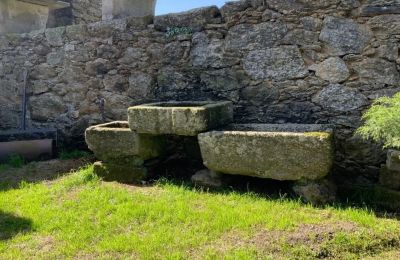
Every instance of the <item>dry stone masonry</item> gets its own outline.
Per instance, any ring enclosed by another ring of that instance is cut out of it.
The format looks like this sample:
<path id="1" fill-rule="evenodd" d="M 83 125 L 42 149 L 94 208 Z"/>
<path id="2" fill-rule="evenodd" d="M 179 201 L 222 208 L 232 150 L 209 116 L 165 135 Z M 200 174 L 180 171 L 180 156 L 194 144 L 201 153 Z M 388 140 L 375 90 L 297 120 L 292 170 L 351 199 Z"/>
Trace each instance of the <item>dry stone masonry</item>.
<path id="1" fill-rule="evenodd" d="M 400 90 L 399 57 L 400 25 L 399 2 L 394 0 L 244 0 L 226 3 L 222 8 L 207 7 L 179 14 L 171 14 L 153 18 L 131 18 L 47 29 L 24 34 L 8 34 L 0 36 L 0 129 L 19 128 L 20 96 L 23 69 L 29 68 L 29 113 L 30 125 L 36 127 L 58 127 L 66 143 L 81 138 L 85 127 L 106 121 L 126 120 L 126 108 L 138 104 L 176 100 L 228 100 L 233 103 L 236 123 L 259 123 L 280 124 L 289 123 L 333 125 L 335 134 L 334 175 L 337 179 L 347 178 L 360 183 L 377 182 L 381 164 L 385 159 L 385 154 L 378 144 L 365 143 L 352 134 L 360 124 L 361 113 L 378 97 L 392 95 Z"/>

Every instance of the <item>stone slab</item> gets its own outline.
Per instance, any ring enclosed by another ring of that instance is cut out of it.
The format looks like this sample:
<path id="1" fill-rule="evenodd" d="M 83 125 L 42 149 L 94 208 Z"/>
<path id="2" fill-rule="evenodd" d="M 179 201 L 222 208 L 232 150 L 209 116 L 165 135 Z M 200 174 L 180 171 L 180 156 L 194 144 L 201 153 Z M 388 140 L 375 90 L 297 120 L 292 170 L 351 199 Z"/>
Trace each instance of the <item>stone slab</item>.
<path id="1" fill-rule="evenodd" d="M 128 122 L 122 121 L 117 121 L 115 122 L 89 127 L 85 133 L 86 142 L 90 150 L 92 150 L 98 159 L 106 161 L 120 158 L 137 156 L 144 160 L 158 157 L 162 154 L 163 150 L 164 141 L 162 137 L 147 135 L 141 135 L 131 131 L 128 126 Z"/>
<path id="2" fill-rule="evenodd" d="M 130 128 L 138 133 L 145 134 L 162 135 L 166 134 L 188 136 L 195 136 L 199 133 L 208 131 L 232 122 L 233 118 L 233 107 L 232 103 L 228 101 L 224 102 L 193 101 L 177 102 L 164 102 L 142 105 L 129 108 L 128 113 Z"/>
<path id="3" fill-rule="evenodd" d="M 388 170 L 395 171 L 399 171 L 400 173 L 400 151 L 394 150 L 389 150 L 387 156 L 386 167 L 387 165 Z"/>
<path id="4" fill-rule="evenodd" d="M 123 183 L 136 183 L 142 181 L 147 175 L 147 171 L 146 167 L 141 166 L 137 166 L 134 161 L 124 161 L 120 162 L 114 161 L 116 162 L 98 162 L 94 163 L 94 173 L 105 181 L 115 181 Z"/>
<path id="5" fill-rule="evenodd" d="M 242 175 L 280 180 L 313 180 L 320 179 L 329 174 L 333 163 L 333 155 L 332 132 L 329 126 L 319 125 L 301 125 L 291 124 L 279 125 L 257 124 L 251 124 L 247 125 L 232 125 L 222 130 L 209 132 L 201 134 L 198 137 L 203 159 L 204 165 L 214 171 L 227 174 Z"/>
<path id="6" fill-rule="evenodd" d="M 221 175 L 211 170 L 205 169 L 207 170 L 202 170 L 197 172 L 191 177 L 191 181 L 196 185 L 202 186 L 205 187 L 218 188 L 222 187 L 222 180 Z"/>
<path id="7" fill-rule="evenodd" d="M 311 181 L 307 182 L 303 183 L 304 182 L 298 182 L 293 185 L 293 191 L 299 196 L 306 202 L 315 205 L 322 205 L 336 201 L 336 194 L 337 188 L 335 184 L 331 181 L 327 179 L 321 179 L 323 180 Z"/>
<path id="8" fill-rule="evenodd" d="M 381 168 L 379 177 L 379 181 L 381 185 L 387 188 L 395 190 L 400 190 L 400 171 L 391 170 L 386 167 L 388 166 L 383 165 Z"/>

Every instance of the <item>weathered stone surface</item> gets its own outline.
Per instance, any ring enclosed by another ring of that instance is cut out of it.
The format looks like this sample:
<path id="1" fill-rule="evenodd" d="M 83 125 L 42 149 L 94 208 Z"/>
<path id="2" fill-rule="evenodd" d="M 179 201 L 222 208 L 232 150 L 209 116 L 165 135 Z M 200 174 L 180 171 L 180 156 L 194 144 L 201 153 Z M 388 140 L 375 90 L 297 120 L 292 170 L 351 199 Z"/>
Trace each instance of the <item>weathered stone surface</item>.
<path id="1" fill-rule="evenodd" d="M 333 156 L 332 135 L 329 129 L 323 126 L 317 125 L 235 125 L 228 127 L 222 131 L 214 131 L 198 135 L 204 165 L 214 171 L 227 174 L 242 175 L 280 180 L 297 180 L 306 179 L 313 180 L 321 178 L 329 174 L 333 163 Z"/>
<path id="2" fill-rule="evenodd" d="M 391 40 L 386 42 L 385 43 L 384 41 L 382 45 L 378 47 L 377 52 L 378 57 L 386 59 L 390 61 L 396 61 L 399 57 L 399 45 L 395 40 Z"/>
<path id="3" fill-rule="evenodd" d="M 127 92 L 130 97 L 140 100 L 146 99 L 150 95 L 152 90 L 153 78 L 148 74 L 143 73 L 139 72 L 133 72 L 131 76 L 129 78 L 129 88 Z"/>
<path id="4" fill-rule="evenodd" d="M 201 82 L 205 84 L 207 88 L 211 91 L 218 92 L 218 91 L 223 92 L 233 92 L 242 88 L 242 86 L 240 83 L 240 74 L 233 70 L 229 69 L 222 69 L 220 70 L 216 70 L 208 72 L 205 72 L 200 75 Z"/>
<path id="5" fill-rule="evenodd" d="M 301 29 L 296 29 L 288 33 L 282 41 L 284 44 L 293 45 L 306 46 L 306 47 L 318 44 L 319 34 L 318 32 L 309 31 Z"/>
<path id="6" fill-rule="evenodd" d="M 94 126 L 88 128 L 85 133 L 86 142 L 90 150 L 94 152 L 97 158 L 106 161 L 114 160 L 119 158 L 136 157 L 146 160 L 160 156 L 163 152 L 163 148 L 164 142 L 162 138 L 148 135 L 139 135 L 129 129 L 128 122 L 119 121 L 110 123 Z"/>
<path id="7" fill-rule="evenodd" d="M 47 29 L 45 32 L 46 38 L 49 45 L 52 46 L 62 46 L 64 43 L 63 36 L 64 38 L 65 31 L 65 27 L 57 27 L 59 28 L 55 28 Z"/>
<path id="8" fill-rule="evenodd" d="M 205 25 L 212 22 L 216 18 L 220 17 L 220 13 L 219 9 L 215 6 L 209 6 L 211 7 L 206 7 L 194 9 L 186 12 L 156 16 L 154 19 L 154 26 L 156 30 L 165 31 L 169 28 L 176 27 L 186 27 L 191 29 L 194 31 L 199 31 L 203 29 Z"/>
<path id="9" fill-rule="evenodd" d="M 224 45 L 222 41 L 218 39 L 209 39 L 205 33 L 200 32 L 193 35 L 193 46 L 191 50 L 190 56 L 193 66 L 198 66 L 206 68 L 208 67 L 217 68 L 223 67 L 225 66 L 223 61 Z"/>
<path id="10" fill-rule="evenodd" d="M 30 102 L 31 116 L 33 120 L 42 121 L 46 122 L 47 120 L 56 118 L 67 111 L 67 107 L 61 98 L 51 93 L 46 93 L 41 95 L 30 98 Z"/>
<path id="11" fill-rule="evenodd" d="M 250 5 L 249 1 L 228 1 L 230 2 L 226 2 L 220 9 L 224 19 L 225 18 L 226 18 L 237 13 L 245 10 L 250 7 Z"/>
<path id="12" fill-rule="evenodd" d="M 321 63 L 313 65 L 310 69 L 315 71 L 317 76 L 331 83 L 340 83 L 344 81 L 349 78 L 350 74 L 349 70 L 345 62 L 341 59 L 336 57 L 333 57 L 326 60 Z"/>
<path id="13" fill-rule="evenodd" d="M 331 84 L 326 87 L 315 96 L 313 97 L 312 101 L 317 104 L 321 106 L 325 109 L 331 110 L 334 112 L 348 112 L 353 111 L 360 108 L 368 105 L 369 104 L 366 97 L 359 92 L 358 90 L 346 87 L 339 84 Z"/>
<path id="14" fill-rule="evenodd" d="M 321 32 L 320 36 L 320 40 L 324 42 L 327 46 L 332 54 L 336 55 L 353 54 L 361 53 L 370 40 L 372 36 L 371 32 L 368 28 L 363 25 L 357 23 L 352 20 L 328 16 L 324 21 L 324 26 Z"/>
<path id="15" fill-rule="evenodd" d="M 194 84 L 193 82 L 195 82 L 197 77 L 194 77 L 191 73 L 183 71 L 171 66 L 165 66 L 157 72 L 157 89 L 156 93 L 164 99 L 171 100 L 183 100 L 188 99 L 187 97 L 194 87 L 198 88 L 198 83 Z M 179 90 L 178 96 L 176 90 Z"/>
<path id="16" fill-rule="evenodd" d="M 304 3 L 301 2 L 303 1 L 293 0 L 287 0 L 283 1 L 279 0 L 268 0 L 268 5 L 270 9 L 275 10 L 276 10 L 285 14 L 289 14 L 294 13 L 300 11 L 302 11 L 305 7 Z M 252 3 L 253 6 L 259 6 L 264 4 L 265 3 L 261 0 L 253 0 Z"/>
<path id="17" fill-rule="evenodd" d="M 249 1 L 228 1 L 230 2 L 226 2 L 220 9 L 222 16 L 225 20 L 230 20 L 231 16 L 233 16 L 239 12 L 246 10 L 250 5 Z"/>
<path id="18" fill-rule="evenodd" d="M 308 16 L 300 18 L 300 20 L 305 30 L 312 31 L 317 31 L 321 30 L 323 23 L 321 19 L 310 16 Z"/>
<path id="19" fill-rule="evenodd" d="M 308 73 L 305 67 L 304 61 L 298 48 L 294 46 L 283 46 L 280 47 L 262 50 L 252 51 L 248 54 L 244 61 L 244 69 L 252 78 L 257 80 L 264 79 L 280 80 L 293 79 L 305 77 Z"/>
<path id="20" fill-rule="evenodd" d="M 400 173 L 400 151 L 396 150 L 389 150 L 387 155 L 387 159 L 386 164 L 387 168 L 392 171 L 399 171 Z"/>
<path id="21" fill-rule="evenodd" d="M 64 53 L 62 52 L 52 52 L 47 55 L 47 63 L 52 66 L 54 66 L 61 65 L 64 59 Z"/>
<path id="22" fill-rule="evenodd" d="M 156 103 L 132 107 L 128 109 L 129 124 L 131 129 L 139 133 L 156 135 L 171 134 L 187 136 L 194 136 L 198 134 L 224 125 L 230 123 L 233 119 L 233 108 L 231 102 L 206 102 L 188 101 L 186 102 L 166 102 Z"/>
<path id="23" fill-rule="evenodd" d="M 375 59 L 367 58 L 359 62 L 357 62 L 352 65 L 354 69 L 358 74 L 360 78 L 360 81 L 366 84 L 380 84 L 397 85 L 400 81 L 400 75 L 395 63 L 391 62 L 381 59 Z"/>
<path id="24" fill-rule="evenodd" d="M 98 162 L 94 163 L 94 167 L 93 169 L 94 173 L 100 177 L 105 181 L 115 181 L 128 184 L 137 183 L 144 180 L 147 175 L 147 169 L 139 164 L 139 166 L 134 160 L 130 159 L 129 160 L 123 159 L 118 160 L 120 161 L 108 162 Z"/>
<path id="25" fill-rule="evenodd" d="M 111 66 L 109 61 L 105 59 L 99 58 L 91 62 L 86 63 L 85 70 L 86 73 L 93 76 L 106 74 L 110 69 L 111 71 Z"/>
<path id="26" fill-rule="evenodd" d="M 375 34 L 380 35 L 387 35 L 396 34 L 396 35 L 400 34 L 400 16 L 398 15 L 379 15 L 381 16 L 376 16 L 371 18 L 367 23 L 371 28 L 374 32 Z"/>
<path id="27" fill-rule="evenodd" d="M 388 169 L 388 167 L 384 165 L 383 164 L 380 171 L 379 180 L 379 181 L 381 185 L 390 189 L 396 190 L 400 190 L 400 171 L 396 170 L 392 170 Z"/>
<path id="28" fill-rule="evenodd" d="M 293 187 L 294 192 L 299 196 L 305 201 L 314 205 L 322 205 L 336 201 L 336 189 L 337 191 L 336 185 L 332 182 L 326 179 L 323 180 L 307 182 L 300 182 L 296 183 Z"/>
<path id="29" fill-rule="evenodd" d="M 191 181 L 195 184 L 201 186 L 207 187 L 218 188 L 222 186 L 221 175 L 213 171 L 206 169 L 207 170 L 202 170 L 197 172 L 191 177 Z"/>
<path id="30" fill-rule="evenodd" d="M 230 29 L 226 38 L 226 48 L 230 50 L 240 51 L 244 50 L 263 49 L 276 46 L 277 44 L 281 43 L 288 31 L 287 26 L 281 22 L 267 22 L 263 23 L 254 25 L 250 24 L 242 24 L 235 26 Z"/>
<path id="31" fill-rule="evenodd" d="M 396 4 L 378 5 L 371 4 L 362 6 L 360 11 L 360 15 L 363 16 L 373 16 L 387 14 L 400 14 L 400 3 L 398 3 Z"/>

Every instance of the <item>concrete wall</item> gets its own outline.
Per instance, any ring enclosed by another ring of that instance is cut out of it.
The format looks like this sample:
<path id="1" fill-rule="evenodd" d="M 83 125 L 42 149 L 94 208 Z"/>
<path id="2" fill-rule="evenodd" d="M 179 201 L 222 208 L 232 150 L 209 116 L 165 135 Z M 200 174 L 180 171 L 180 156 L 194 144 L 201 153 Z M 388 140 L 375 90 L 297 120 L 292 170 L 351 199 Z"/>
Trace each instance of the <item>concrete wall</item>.
<path id="1" fill-rule="evenodd" d="M 109 20 L 127 17 L 131 16 L 133 17 L 137 17 L 154 16 L 155 12 L 156 0 L 102 0 L 102 20 Z"/>
<path id="2" fill-rule="evenodd" d="M 39 29 L 46 28 L 46 24 L 47 22 L 49 9 L 44 6 L 36 5 L 24 2 L 7 0 L 0 1 L 0 33 L 9 32 L 26 32 Z"/>

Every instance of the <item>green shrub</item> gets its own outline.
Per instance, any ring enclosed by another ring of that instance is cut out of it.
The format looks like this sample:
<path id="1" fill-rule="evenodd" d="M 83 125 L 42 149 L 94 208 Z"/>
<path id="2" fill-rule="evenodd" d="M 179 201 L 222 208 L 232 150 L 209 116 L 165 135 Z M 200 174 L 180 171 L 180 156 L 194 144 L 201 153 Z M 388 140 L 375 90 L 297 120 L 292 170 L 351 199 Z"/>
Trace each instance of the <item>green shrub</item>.
<path id="1" fill-rule="evenodd" d="M 357 135 L 358 135 L 367 140 L 372 140 L 378 142 L 382 142 L 385 148 L 400 148 L 400 93 L 398 93 L 391 98 L 387 97 L 383 97 L 376 100 L 370 109 L 363 115 L 364 125 L 357 130 Z"/>

